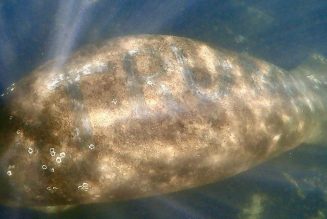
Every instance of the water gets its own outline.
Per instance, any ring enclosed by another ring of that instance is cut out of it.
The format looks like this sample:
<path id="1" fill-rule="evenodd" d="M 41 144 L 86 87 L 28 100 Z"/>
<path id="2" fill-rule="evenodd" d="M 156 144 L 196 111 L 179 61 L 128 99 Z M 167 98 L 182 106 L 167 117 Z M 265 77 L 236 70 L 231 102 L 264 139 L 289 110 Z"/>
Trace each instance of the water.
<path id="1" fill-rule="evenodd" d="M 38 0 L 25 1 L 21 0 L 9 0 L 0 2 L 0 93 L 13 82 L 24 76 L 39 65 L 56 56 L 66 56 L 76 49 L 88 43 L 95 43 L 111 37 L 143 33 L 169 34 L 187 37 L 204 41 L 214 46 L 219 46 L 240 52 L 247 53 L 275 64 L 286 69 L 292 69 L 313 52 L 327 56 L 327 1 L 259 1 L 253 0 L 244 2 L 235 0 L 223 1 L 206 1 L 194 0 L 164 1 L 154 0 L 150 1 L 138 0 L 115 1 L 111 0 L 66 1 Z M 0 206 L 0 217 L 5 218 L 153 218 L 327 218 L 327 178 L 325 174 L 327 167 L 327 151 L 325 145 L 305 145 L 297 149 L 282 155 L 242 174 L 220 182 L 194 189 L 157 197 L 109 204 L 94 204 L 75 208 L 59 214 L 49 215 L 29 209 L 17 209 Z"/>

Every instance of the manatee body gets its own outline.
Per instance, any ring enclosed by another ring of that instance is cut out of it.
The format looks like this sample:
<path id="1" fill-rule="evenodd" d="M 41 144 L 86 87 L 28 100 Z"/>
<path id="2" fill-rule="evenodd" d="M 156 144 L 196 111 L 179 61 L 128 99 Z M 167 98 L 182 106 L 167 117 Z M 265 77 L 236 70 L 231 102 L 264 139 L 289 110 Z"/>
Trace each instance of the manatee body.
<path id="1" fill-rule="evenodd" d="M 59 206 L 129 199 L 177 191 L 214 182 L 239 173 L 275 155 L 293 148 L 303 143 L 314 141 L 320 133 L 325 108 L 319 94 L 321 84 L 315 78 L 292 74 L 264 61 L 245 55 L 241 55 L 222 49 L 214 49 L 204 43 L 180 37 L 153 35 L 143 35 L 117 38 L 96 46 L 89 46 L 73 55 L 61 65 L 61 60 L 49 62 L 7 89 L 2 96 L 0 135 L 0 201 L 5 204 L 17 206 Z"/>

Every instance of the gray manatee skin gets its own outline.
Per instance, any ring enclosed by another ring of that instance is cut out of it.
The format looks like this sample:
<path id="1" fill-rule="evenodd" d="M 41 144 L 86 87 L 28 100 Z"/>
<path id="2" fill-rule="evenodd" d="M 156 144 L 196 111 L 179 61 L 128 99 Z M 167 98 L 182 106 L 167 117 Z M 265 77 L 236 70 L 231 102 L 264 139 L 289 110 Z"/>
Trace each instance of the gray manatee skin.
<path id="1" fill-rule="evenodd" d="M 2 105 L 0 115 L 0 202 L 8 205 L 30 207 L 62 206 L 130 199 L 178 191 L 218 181 L 246 170 L 280 153 L 307 142 L 314 142 L 320 134 L 325 112 L 325 104 L 320 95 L 321 85 L 314 77 L 291 74 L 269 63 L 246 55 L 242 55 L 222 49 L 214 49 L 204 43 L 181 37 L 158 35 L 140 35 L 116 38 L 99 45 L 89 46 L 75 53 L 63 63 L 59 60 L 47 63 L 8 88 L 2 96 Z"/>

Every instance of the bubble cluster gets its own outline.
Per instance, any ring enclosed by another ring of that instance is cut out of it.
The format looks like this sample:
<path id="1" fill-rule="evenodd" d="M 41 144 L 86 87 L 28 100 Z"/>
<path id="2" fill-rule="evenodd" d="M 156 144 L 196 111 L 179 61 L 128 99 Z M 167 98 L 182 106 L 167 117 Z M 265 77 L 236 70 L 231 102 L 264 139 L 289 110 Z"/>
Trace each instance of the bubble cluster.
<path id="1" fill-rule="evenodd" d="M 79 190 L 88 191 L 89 189 L 89 187 L 88 183 L 84 183 L 86 182 L 82 183 L 82 185 L 79 185 L 78 188 Z"/>
<path id="2" fill-rule="evenodd" d="M 94 144 L 90 144 L 89 147 L 90 150 L 94 150 L 95 149 L 95 145 Z"/>
<path id="3" fill-rule="evenodd" d="M 41 166 L 42 170 L 47 170 L 47 169 L 51 172 L 53 173 L 55 170 L 52 166 L 51 168 L 44 164 Z"/>
<path id="4" fill-rule="evenodd" d="M 33 150 L 30 146 L 28 149 L 28 153 L 31 154 L 33 153 Z"/>
<path id="5" fill-rule="evenodd" d="M 55 148 L 50 148 L 50 154 L 51 156 L 55 156 L 56 154 L 56 153 L 54 149 Z"/>
<path id="6" fill-rule="evenodd" d="M 57 153 L 56 153 L 54 148 L 50 148 L 49 152 L 52 157 L 55 157 L 55 159 L 55 162 L 59 164 L 61 163 L 63 158 L 65 158 L 66 154 L 65 152 L 60 152 L 60 153 L 58 152 L 58 156 L 56 157 L 54 156 L 56 156 Z M 54 172 L 54 168 L 53 168 L 49 170 L 52 172 Z"/>
<path id="7" fill-rule="evenodd" d="M 8 176 L 12 176 L 13 174 L 12 168 L 13 170 L 15 167 L 15 165 L 9 165 L 7 169 L 6 175 L 7 173 Z"/>
<path id="8" fill-rule="evenodd" d="M 147 80 L 146 84 L 147 83 L 148 84 L 146 85 L 153 86 L 153 82 L 151 80 Z"/>
<path id="9" fill-rule="evenodd" d="M 48 186 L 47 189 L 50 193 L 54 193 L 55 191 L 59 189 L 60 188 L 58 188 L 54 186 L 50 187 L 52 186 Z"/>
<path id="10" fill-rule="evenodd" d="M 115 105 L 116 105 L 118 101 L 116 101 L 118 100 L 114 98 L 111 102 Z"/>
<path id="11" fill-rule="evenodd" d="M 3 94 L 2 92 L 0 96 L 3 97 L 6 95 L 8 95 L 14 91 L 15 89 L 15 83 L 12 84 L 8 87 L 7 87 L 5 92 Z"/>

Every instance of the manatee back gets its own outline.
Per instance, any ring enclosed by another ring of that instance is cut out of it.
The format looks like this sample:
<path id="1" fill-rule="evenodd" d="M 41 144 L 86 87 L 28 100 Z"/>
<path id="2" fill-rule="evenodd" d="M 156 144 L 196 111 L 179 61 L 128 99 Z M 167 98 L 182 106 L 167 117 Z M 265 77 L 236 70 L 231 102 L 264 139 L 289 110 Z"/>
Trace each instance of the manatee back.
<path id="1" fill-rule="evenodd" d="M 277 67 L 260 60 L 221 49 L 215 50 L 203 43 L 180 37 L 144 35 L 118 38 L 96 46 L 90 46 L 76 53 L 61 66 L 55 61 L 48 63 L 17 83 L 6 95 L 9 101 L 6 105 L 7 130 L 2 129 L 0 144 L 4 145 L 1 156 L 1 166 L 2 177 L 11 188 L 3 201 L 20 205 L 65 205 L 135 198 L 176 191 L 213 182 L 243 171 L 278 153 L 291 149 L 305 141 L 316 127 L 310 106 L 302 98 L 302 93 L 294 84 L 296 80 Z"/>

